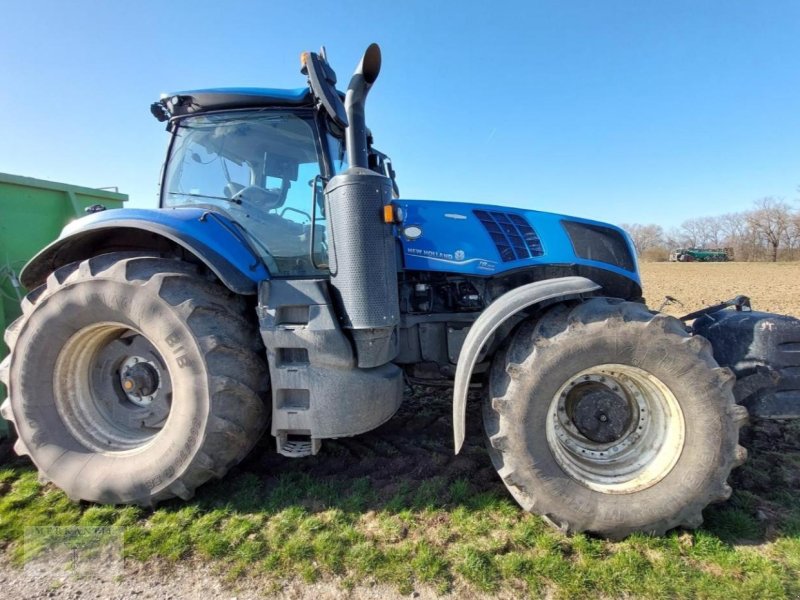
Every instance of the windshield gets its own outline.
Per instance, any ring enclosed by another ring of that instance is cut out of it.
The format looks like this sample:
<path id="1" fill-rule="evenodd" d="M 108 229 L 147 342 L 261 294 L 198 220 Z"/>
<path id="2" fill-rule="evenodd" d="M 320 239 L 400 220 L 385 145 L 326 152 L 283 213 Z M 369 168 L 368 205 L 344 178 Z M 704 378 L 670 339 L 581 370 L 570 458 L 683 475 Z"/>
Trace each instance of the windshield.
<path id="1" fill-rule="evenodd" d="M 320 167 L 313 122 L 295 114 L 273 111 L 244 111 L 187 117 L 178 123 L 165 177 L 162 201 L 164 207 L 192 206 L 209 207 L 224 214 L 241 225 L 274 276 L 309 276 L 325 272 L 327 257 L 324 219 L 321 213 Z M 312 236 L 312 211 L 316 211 L 314 232 Z"/>

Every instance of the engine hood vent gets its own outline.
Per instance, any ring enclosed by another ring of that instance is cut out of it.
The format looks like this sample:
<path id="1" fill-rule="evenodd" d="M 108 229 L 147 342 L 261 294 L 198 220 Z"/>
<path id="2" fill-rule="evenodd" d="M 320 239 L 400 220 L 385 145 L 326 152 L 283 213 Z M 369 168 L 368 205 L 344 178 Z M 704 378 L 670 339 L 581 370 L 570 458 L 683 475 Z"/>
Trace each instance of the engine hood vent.
<path id="1" fill-rule="evenodd" d="M 478 210 L 473 210 L 474 214 L 481 222 L 486 229 L 495 244 L 503 262 L 505 262 L 542 256 L 544 252 L 539 236 L 525 218 L 518 214 L 509 212 Z"/>

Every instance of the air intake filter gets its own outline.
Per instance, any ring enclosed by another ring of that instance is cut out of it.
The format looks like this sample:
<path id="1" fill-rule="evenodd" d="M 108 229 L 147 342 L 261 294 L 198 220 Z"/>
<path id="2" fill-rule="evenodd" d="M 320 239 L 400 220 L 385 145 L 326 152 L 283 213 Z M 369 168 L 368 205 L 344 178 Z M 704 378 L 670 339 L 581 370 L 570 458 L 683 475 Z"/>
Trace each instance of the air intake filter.
<path id="1" fill-rule="evenodd" d="M 355 344 L 359 367 L 366 368 L 379 366 L 392 360 L 397 354 L 397 341 L 396 326 L 399 320 L 399 308 L 395 243 L 391 224 L 384 223 L 382 207 L 391 202 L 392 194 L 391 180 L 368 169 L 353 166 L 348 171 L 333 178 L 326 187 L 326 214 L 329 225 L 329 261 L 333 294 L 339 306 L 343 327 L 350 329 Z"/>

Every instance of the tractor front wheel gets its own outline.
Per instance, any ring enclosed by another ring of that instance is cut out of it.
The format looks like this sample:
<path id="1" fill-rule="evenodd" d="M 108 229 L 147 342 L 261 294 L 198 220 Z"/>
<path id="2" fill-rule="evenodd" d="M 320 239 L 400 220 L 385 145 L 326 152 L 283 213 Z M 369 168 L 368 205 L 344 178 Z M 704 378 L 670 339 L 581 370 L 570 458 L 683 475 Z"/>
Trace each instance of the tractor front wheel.
<path id="1" fill-rule="evenodd" d="M 216 282 L 203 276 L 191 264 L 169 259 L 125 253 L 112 253 L 63 267 L 49 276 L 46 284 L 33 291 L 23 303 L 24 315 L 7 330 L 6 340 L 11 352 L 0 369 L 9 397 L 2 407 L 2 414 L 14 422 L 19 438 L 15 446 L 17 453 L 30 456 L 44 479 L 52 481 L 73 499 L 110 503 L 134 503 L 148 507 L 170 497 L 190 498 L 198 486 L 213 477 L 220 477 L 246 455 L 263 431 L 268 417 L 264 399 L 268 384 L 266 366 L 258 353 L 257 328 L 242 316 L 244 303 Z"/>
<path id="2" fill-rule="evenodd" d="M 702 511 L 710 502 L 726 500 L 732 491 L 726 482 L 731 469 L 742 462 L 747 454 L 738 443 L 738 430 L 748 417 L 745 409 L 735 404 L 733 393 L 734 376 L 729 369 L 719 367 L 712 356 L 710 344 L 702 337 L 691 337 L 677 319 L 650 313 L 644 305 L 602 298 L 553 308 L 540 319 L 522 324 L 493 362 L 484 417 L 491 458 L 506 486 L 523 507 L 542 516 L 563 531 L 586 531 L 617 539 L 637 531 L 660 534 L 676 526 L 697 527 L 702 521 Z"/>

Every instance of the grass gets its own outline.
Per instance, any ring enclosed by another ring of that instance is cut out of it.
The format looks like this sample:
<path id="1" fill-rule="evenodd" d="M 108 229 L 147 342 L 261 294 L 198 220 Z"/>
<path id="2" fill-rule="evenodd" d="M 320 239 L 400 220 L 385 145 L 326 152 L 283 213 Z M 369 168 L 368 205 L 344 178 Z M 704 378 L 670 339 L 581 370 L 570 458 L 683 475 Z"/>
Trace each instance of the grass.
<path id="1" fill-rule="evenodd" d="M 423 584 L 439 592 L 566 598 L 628 597 L 665 598 L 800 598 L 800 504 L 796 499 L 800 470 L 800 447 L 773 448 L 773 436 L 754 449 L 747 464 L 735 476 L 733 498 L 705 511 L 705 526 L 696 532 L 675 531 L 664 537 L 633 536 L 621 542 L 609 542 L 584 535 L 566 536 L 548 527 L 540 518 L 523 512 L 496 481 L 480 443 L 471 447 L 470 474 L 454 478 L 448 470 L 418 471 L 419 467 L 386 476 L 377 460 L 406 461 L 389 435 L 375 437 L 387 446 L 360 441 L 361 458 L 353 464 L 376 469 L 364 475 L 351 474 L 346 442 L 331 442 L 325 454 L 301 462 L 272 458 L 280 468 L 266 469 L 255 457 L 218 482 L 205 485 L 191 502 L 170 501 L 152 512 L 137 508 L 73 504 L 55 486 L 39 484 L 34 469 L 19 460 L 0 470 L 0 548 L 13 563 L 22 564 L 26 558 L 22 541 L 26 527 L 46 525 L 114 526 L 123 528 L 125 558 L 136 561 L 206 561 L 218 566 L 235 588 L 238 576 L 260 577 L 265 590 L 280 590 L 281 583 L 296 578 L 309 582 L 335 578 L 343 588 L 387 582 L 405 595 Z M 783 434 L 787 439 L 800 440 L 800 432 L 788 427 Z M 321 473 L 318 468 L 340 462 L 343 468 Z"/>
<path id="2" fill-rule="evenodd" d="M 132 507 L 75 506 L 57 489 L 39 484 L 32 469 L 17 467 L 0 471 L 0 479 L 9 489 L 0 501 L 0 537 L 13 561 L 23 560 L 21 538 L 27 525 L 99 525 L 124 527 L 124 556 L 141 561 L 158 558 L 173 562 L 189 557 L 221 562 L 229 575 L 258 574 L 281 580 L 299 576 L 309 583 L 328 576 L 341 576 L 352 582 L 374 581 L 394 584 L 401 593 L 409 593 L 418 584 L 430 585 L 440 592 L 451 591 L 456 584 L 482 592 L 516 589 L 535 595 L 548 592 L 561 599 L 620 595 L 655 598 L 790 598 L 800 596 L 800 510 L 791 506 L 772 540 L 765 540 L 763 527 L 748 508 L 752 499 L 738 493 L 728 505 L 707 511 L 708 526 L 696 533 L 676 532 L 662 538 L 636 536 L 614 544 L 582 535 L 566 537 L 548 528 L 539 518 L 522 513 L 508 498 L 494 494 L 466 496 L 470 484 L 462 479 L 447 487 L 435 483 L 413 494 L 400 493 L 378 508 L 368 480 L 361 479 L 355 487 L 321 484 L 304 474 L 284 475 L 271 490 L 249 473 L 234 475 L 232 480 L 210 486 L 192 503 L 170 504 L 150 513 Z M 735 544 L 736 540 L 749 540 L 753 545 Z"/>

